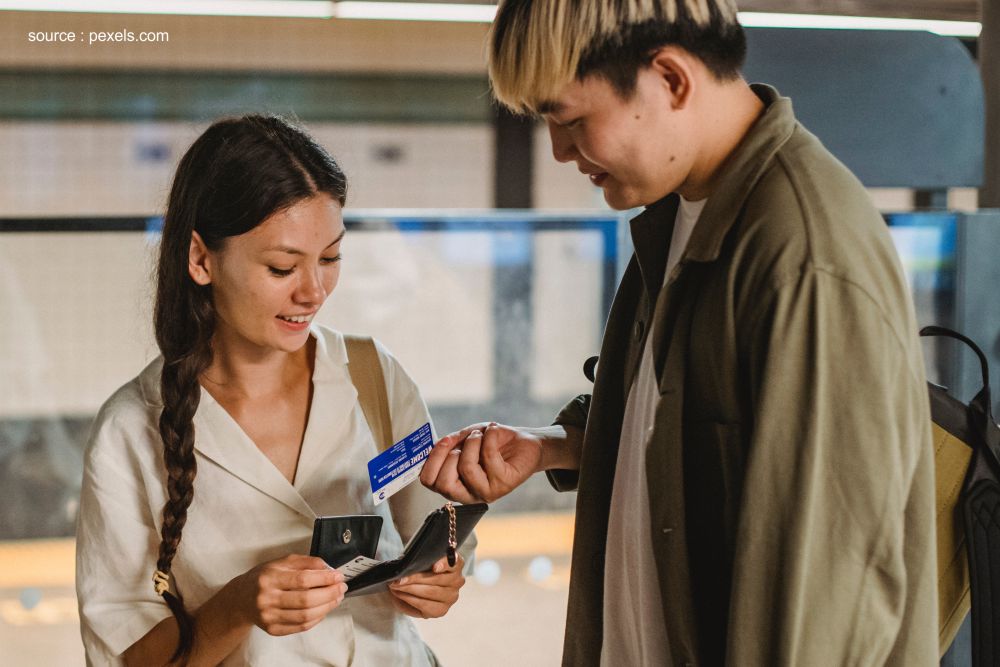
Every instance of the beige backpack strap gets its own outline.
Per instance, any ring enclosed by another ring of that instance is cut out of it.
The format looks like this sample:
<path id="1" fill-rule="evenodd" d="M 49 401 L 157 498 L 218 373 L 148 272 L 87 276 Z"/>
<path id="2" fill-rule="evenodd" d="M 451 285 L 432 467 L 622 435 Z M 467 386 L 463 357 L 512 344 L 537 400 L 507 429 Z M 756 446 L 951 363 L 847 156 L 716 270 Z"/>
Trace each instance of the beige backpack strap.
<path id="1" fill-rule="evenodd" d="M 375 440 L 377 448 L 381 452 L 394 445 L 387 392 L 383 371 L 373 338 L 365 336 L 345 335 L 349 370 L 352 381 L 358 392 L 358 400 Z"/>

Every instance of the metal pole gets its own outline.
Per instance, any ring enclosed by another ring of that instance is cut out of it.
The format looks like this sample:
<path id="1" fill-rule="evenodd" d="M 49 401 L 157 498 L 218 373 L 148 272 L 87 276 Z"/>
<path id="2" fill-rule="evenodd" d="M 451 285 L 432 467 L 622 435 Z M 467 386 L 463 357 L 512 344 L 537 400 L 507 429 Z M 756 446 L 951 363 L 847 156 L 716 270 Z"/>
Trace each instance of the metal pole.
<path id="1" fill-rule="evenodd" d="M 980 191 L 979 208 L 1000 208 L 1000 0 L 981 0 L 981 17 L 982 29 L 978 46 L 978 59 L 983 83 L 985 108 L 985 149 L 983 186 Z"/>

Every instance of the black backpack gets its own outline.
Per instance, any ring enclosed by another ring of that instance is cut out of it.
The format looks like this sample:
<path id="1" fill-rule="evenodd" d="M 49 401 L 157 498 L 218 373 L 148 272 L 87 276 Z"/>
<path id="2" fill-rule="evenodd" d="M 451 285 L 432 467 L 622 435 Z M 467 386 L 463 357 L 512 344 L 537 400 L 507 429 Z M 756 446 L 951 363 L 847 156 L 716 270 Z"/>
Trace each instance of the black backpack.
<path id="1" fill-rule="evenodd" d="M 967 405 L 951 395 L 945 388 L 929 383 L 930 404 L 934 435 L 937 502 L 939 596 L 940 610 L 940 635 L 942 654 L 950 646 L 971 607 L 972 633 L 971 664 L 977 667 L 1000 665 L 1000 549 L 1000 429 L 993 418 L 987 358 L 978 346 L 965 336 L 944 327 L 930 326 L 921 330 L 921 336 L 946 336 L 963 342 L 975 352 L 980 361 L 983 386 Z M 966 656 L 948 654 L 945 664 L 969 664 L 967 651 L 956 645 L 955 649 Z"/>

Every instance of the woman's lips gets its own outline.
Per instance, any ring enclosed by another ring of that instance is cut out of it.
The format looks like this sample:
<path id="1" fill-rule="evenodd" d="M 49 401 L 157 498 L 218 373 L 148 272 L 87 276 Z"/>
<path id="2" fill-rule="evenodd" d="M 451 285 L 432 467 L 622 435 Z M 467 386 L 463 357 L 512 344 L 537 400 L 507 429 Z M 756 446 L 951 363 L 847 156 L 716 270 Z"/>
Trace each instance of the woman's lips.
<path id="1" fill-rule="evenodd" d="M 600 187 L 606 179 L 608 175 L 605 171 L 601 173 L 596 173 L 588 174 L 590 181 L 596 186 Z"/>

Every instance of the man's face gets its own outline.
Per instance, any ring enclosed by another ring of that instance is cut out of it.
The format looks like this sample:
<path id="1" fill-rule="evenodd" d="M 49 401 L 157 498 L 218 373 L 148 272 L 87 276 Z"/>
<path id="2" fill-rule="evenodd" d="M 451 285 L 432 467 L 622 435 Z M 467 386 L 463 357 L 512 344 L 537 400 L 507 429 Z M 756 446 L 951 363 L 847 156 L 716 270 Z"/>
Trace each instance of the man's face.
<path id="1" fill-rule="evenodd" d="M 668 84 L 651 68 L 642 68 L 638 74 L 636 90 L 629 100 L 623 99 L 610 83 L 598 76 L 590 76 L 581 81 L 575 80 L 564 88 L 551 103 L 543 105 L 542 110 L 549 129 L 554 157 L 561 162 L 575 162 L 579 170 L 602 189 L 607 203 L 614 209 L 623 210 L 652 203 L 679 188 L 690 172 L 693 151 L 691 132 L 686 123 L 683 104 L 679 109 Z"/>

